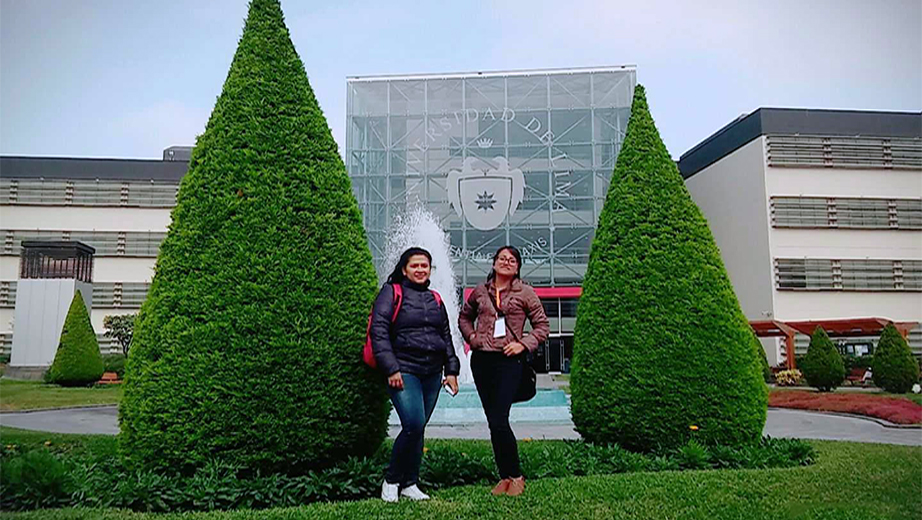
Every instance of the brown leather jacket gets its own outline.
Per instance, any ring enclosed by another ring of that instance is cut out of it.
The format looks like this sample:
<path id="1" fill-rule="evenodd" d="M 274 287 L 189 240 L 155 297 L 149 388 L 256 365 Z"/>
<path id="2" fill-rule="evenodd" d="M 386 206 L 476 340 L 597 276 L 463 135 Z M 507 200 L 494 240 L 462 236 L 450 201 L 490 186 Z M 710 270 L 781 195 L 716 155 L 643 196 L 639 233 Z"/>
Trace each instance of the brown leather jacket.
<path id="1" fill-rule="evenodd" d="M 539 298 L 532 287 L 518 279 L 514 279 L 509 287 L 500 292 L 500 308 L 506 317 L 506 337 L 494 338 L 494 325 L 498 314 L 491 299 L 495 301 L 495 288 L 492 281 L 480 284 L 471 292 L 459 314 L 459 328 L 464 338 L 471 346 L 472 350 L 501 351 L 505 345 L 514 341 L 518 341 L 534 352 L 539 344 L 548 338 L 549 331 L 549 322 Z M 530 320 L 533 330 L 526 336 L 523 331 L 526 319 Z"/>

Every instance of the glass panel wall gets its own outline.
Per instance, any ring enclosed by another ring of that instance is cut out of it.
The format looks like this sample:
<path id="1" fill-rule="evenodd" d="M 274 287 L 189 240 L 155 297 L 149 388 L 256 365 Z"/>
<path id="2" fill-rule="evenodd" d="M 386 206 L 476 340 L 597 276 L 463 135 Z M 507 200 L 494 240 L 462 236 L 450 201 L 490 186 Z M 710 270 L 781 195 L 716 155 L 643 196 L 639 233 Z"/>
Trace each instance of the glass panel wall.
<path id="1" fill-rule="evenodd" d="M 363 216 L 377 268 L 382 272 L 385 240 L 390 224 L 411 204 L 423 203 L 434 213 L 450 236 L 454 268 L 462 287 L 471 287 L 483 280 L 490 267 L 489 260 L 496 248 L 504 244 L 516 245 L 524 255 L 523 277 L 536 286 L 577 286 L 582 282 L 595 226 L 628 122 L 636 75 L 634 68 L 607 69 L 374 78 L 352 78 L 347 85 L 346 163 Z M 563 334 L 572 331 L 572 317 L 560 316 Z"/>

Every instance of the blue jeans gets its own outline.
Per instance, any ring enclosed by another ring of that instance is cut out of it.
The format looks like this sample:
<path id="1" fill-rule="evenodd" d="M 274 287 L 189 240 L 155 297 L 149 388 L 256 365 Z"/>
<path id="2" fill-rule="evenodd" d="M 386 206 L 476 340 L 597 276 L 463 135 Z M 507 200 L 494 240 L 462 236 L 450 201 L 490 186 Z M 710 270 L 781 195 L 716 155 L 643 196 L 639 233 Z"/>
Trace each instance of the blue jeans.
<path id="1" fill-rule="evenodd" d="M 400 390 L 388 387 L 392 402 L 401 422 L 402 430 L 394 441 L 391 459 L 385 478 L 389 484 L 399 484 L 404 488 L 417 484 L 424 443 L 424 429 L 436 405 L 442 378 L 440 373 L 424 376 L 402 373 L 404 389 Z"/>

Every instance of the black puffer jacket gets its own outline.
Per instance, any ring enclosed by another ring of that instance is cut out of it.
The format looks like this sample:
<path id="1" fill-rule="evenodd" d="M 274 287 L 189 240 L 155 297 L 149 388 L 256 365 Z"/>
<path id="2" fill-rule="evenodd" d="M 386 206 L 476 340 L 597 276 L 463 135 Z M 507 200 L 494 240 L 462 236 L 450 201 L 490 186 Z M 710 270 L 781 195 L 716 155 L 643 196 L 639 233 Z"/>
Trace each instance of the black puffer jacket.
<path id="1" fill-rule="evenodd" d="M 444 305 L 439 305 L 429 288 L 407 281 L 402 281 L 403 300 L 396 321 L 391 323 L 395 302 L 393 289 L 389 283 L 383 286 L 374 303 L 370 332 L 375 359 L 379 368 L 388 376 L 399 371 L 420 375 L 428 375 L 444 371 L 445 375 L 459 375 L 460 363 L 453 348 L 448 316 Z"/>

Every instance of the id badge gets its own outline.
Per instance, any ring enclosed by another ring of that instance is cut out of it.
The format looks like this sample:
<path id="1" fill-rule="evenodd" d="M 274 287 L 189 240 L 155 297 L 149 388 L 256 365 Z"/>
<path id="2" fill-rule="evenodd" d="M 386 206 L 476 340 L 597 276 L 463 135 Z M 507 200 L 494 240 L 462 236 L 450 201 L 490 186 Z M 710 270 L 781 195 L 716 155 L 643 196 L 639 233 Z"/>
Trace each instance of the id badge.
<path id="1" fill-rule="evenodd" d="M 501 316 L 496 319 L 494 327 L 494 338 L 500 338 L 506 336 L 506 330 L 505 317 Z"/>

